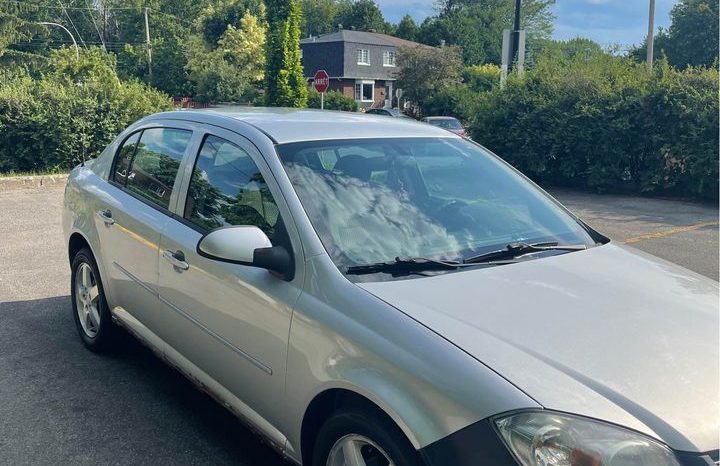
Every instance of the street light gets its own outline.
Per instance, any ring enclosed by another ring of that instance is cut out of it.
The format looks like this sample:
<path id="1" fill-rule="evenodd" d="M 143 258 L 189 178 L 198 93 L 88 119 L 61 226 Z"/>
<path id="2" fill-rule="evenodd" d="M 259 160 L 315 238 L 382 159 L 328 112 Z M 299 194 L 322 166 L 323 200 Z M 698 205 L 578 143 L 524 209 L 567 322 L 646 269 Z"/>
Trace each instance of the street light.
<path id="1" fill-rule="evenodd" d="M 74 37 L 70 31 L 67 28 L 60 24 L 51 22 L 39 22 L 40 25 L 53 26 L 59 27 L 65 31 L 71 37 L 76 53 L 76 60 L 80 61 L 79 60 L 79 49 L 76 41 Z"/>

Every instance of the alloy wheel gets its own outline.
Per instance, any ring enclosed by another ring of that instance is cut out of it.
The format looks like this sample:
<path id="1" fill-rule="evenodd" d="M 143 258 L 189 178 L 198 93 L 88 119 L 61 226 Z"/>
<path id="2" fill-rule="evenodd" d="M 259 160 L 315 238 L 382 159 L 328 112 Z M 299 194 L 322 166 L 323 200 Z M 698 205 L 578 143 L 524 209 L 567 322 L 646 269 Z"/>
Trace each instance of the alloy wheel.
<path id="1" fill-rule="evenodd" d="M 75 281 L 75 289 L 76 309 L 79 321 L 84 332 L 89 338 L 95 338 L 99 330 L 100 322 L 100 316 L 99 289 L 97 281 L 91 266 L 84 261 L 76 270 Z"/>
<path id="2" fill-rule="evenodd" d="M 330 451 L 327 462 L 327 466 L 394 466 L 394 464 L 387 454 L 375 443 L 371 440 L 363 436 L 355 434 L 350 434 L 339 439 L 334 445 Z"/>

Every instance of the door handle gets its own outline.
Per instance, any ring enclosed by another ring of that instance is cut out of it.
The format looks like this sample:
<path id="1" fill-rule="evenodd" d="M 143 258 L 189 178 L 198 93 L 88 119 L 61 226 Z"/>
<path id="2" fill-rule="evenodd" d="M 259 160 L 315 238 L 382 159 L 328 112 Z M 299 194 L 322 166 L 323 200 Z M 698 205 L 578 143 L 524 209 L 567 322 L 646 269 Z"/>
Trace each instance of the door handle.
<path id="1" fill-rule="evenodd" d="M 189 270 L 189 264 L 185 261 L 185 257 L 183 252 L 178 250 L 174 252 L 170 250 L 164 250 L 163 256 L 179 271 Z"/>
<path id="2" fill-rule="evenodd" d="M 99 218 L 108 226 L 112 225 L 116 222 L 115 221 L 112 217 L 112 212 L 108 209 L 105 210 L 101 210 L 96 213 Z"/>

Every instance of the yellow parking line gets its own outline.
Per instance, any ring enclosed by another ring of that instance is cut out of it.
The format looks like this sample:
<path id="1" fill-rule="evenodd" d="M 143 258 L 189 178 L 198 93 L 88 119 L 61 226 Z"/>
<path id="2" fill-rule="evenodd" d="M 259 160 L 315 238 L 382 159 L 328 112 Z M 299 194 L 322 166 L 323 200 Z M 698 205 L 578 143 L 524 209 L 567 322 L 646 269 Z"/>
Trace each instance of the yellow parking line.
<path id="1" fill-rule="evenodd" d="M 682 227 L 675 228 L 654 233 L 647 234 L 629 238 L 622 241 L 626 244 L 631 244 L 636 243 L 642 240 L 651 239 L 657 239 L 666 237 L 680 233 L 687 232 L 710 226 L 718 226 L 720 224 L 717 220 L 712 222 L 704 222 Z"/>

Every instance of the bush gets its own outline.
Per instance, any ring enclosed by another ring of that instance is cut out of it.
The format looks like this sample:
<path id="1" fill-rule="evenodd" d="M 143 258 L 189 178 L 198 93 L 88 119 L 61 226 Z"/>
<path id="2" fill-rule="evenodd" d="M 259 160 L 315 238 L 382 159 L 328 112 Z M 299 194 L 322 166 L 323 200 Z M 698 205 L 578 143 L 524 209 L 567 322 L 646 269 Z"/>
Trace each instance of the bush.
<path id="1" fill-rule="evenodd" d="M 466 83 L 469 88 L 476 92 L 485 92 L 491 90 L 500 84 L 501 69 L 497 65 L 491 64 L 485 64 L 481 65 L 477 65 L 467 66 L 462 73 L 463 82 Z"/>
<path id="2" fill-rule="evenodd" d="M 359 109 L 357 102 L 353 99 L 345 96 L 339 91 L 330 91 L 325 94 L 324 101 L 324 109 L 329 110 L 337 110 L 355 112 Z M 308 100 L 307 104 L 309 108 L 315 108 L 319 109 L 321 101 L 320 94 L 312 90 L 308 94 Z"/>
<path id="3" fill-rule="evenodd" d="M 458 84 L 451 87 L 444 88 L 426 99 L 423 103 L 421 109 L 423 116 L 452 116 L 457 118 L 464 122 L 470 121 L 475 114 L 477 106 L 480 96 L 464 84 Z"/>
<path id="4" fill-rule="evenodd" d="M 600 190 L 664 193 L 718 198 L 718 70 L 697 69 L 678 70 L 660 62 L 651 76 L 643 65 L 630 60 L 605 54 L 591 56 L 579 56 L 560 65 L 553 60 L 539 60 L 536 69 L 527 73 L 524 78 L 510 77 L 504 89 L 497 88 L 481 95 L 471 128 L 473 137 L 499 154 L 535 180 L 546 185 L 594 188 Z"/>
<path id="5" fill-rule="evenodd" d="M 17 171 L 38 171 L 68 169 L 82 160 L 96 157 L 114 137 L 132 122 L 146 115 L 171 108 L 171 102 L 167 96 L 136 82 L 124 83 L 118 80 L 111 57 L 97 49 L 82 53 L 80 62 L 76 60 L 74 50 L 65 49 L 53 52 L 39 78 L 33 78 L 27 73 L 12 72 L 0 75 L 0 172 Z"/>

